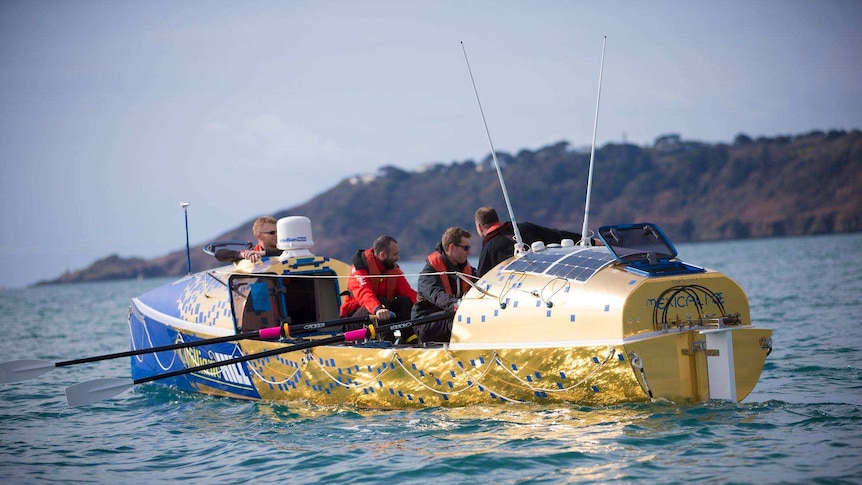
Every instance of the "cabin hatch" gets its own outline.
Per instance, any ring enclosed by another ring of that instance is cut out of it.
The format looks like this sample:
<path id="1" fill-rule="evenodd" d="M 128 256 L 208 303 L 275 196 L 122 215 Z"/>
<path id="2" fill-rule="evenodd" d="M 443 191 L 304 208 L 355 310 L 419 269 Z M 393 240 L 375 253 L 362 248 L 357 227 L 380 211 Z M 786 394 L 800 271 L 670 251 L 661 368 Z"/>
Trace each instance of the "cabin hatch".
<path id="1" fill-rule="evenodd" d="M 320 274 L 315 274 L 316 278 L 297 276 L 233 275 L 229 280 L 232 311 L 237 332 L 244 332 L 287 324 L 302 324 L 339 318 L 339 302 L 337 278 L 319 278 Z"/>

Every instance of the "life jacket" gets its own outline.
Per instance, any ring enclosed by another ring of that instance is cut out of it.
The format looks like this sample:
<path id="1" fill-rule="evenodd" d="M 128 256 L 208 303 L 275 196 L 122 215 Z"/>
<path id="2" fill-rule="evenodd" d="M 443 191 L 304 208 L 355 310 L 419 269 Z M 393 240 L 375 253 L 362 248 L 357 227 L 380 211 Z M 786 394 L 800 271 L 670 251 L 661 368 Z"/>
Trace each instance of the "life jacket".
<path id="1" fill-rule="evenodd" d="M 508 225 L 511 226 L 511 222 L 498 222 L 491 225 L 486 232 L 482 242 L 484 243 L 486 242 L 496 235 L 497 232 L 501 230 L 504 226 Z"/>
<path id="2" fill-rule="evenodd" d="M 369 248 L 362 253 L 370 276 L 381 275 L 395 275 L 403 273 L 397 267 L 392 270 L 384 270 L 378 259 L 374 253 L 373 248 Z M 389 301 L 393 301 L 395 297 L 396 286 L 395 281 L 386 281 L 386 295 L 379 295 L 379 289 L 381 282 L 389 278 L 378 277 L 376 278 L 367 278 L 375 295 L 384 296 Z"/>
<path id="3" fill-rule="evenodd" d="M 427 261 L 437 272 L 441 273 L 440 277 L 444 289 L 449 296 L 456 296 L 452 287 L 448 273 L 450 271 L 447 267 L 444 260 L 443 255 L 440 251 L 435 250 L 427 257 Z M 469 263 L 465 263 L 462 273 L 468 276 L 472 276 L 472 269 Z"/>

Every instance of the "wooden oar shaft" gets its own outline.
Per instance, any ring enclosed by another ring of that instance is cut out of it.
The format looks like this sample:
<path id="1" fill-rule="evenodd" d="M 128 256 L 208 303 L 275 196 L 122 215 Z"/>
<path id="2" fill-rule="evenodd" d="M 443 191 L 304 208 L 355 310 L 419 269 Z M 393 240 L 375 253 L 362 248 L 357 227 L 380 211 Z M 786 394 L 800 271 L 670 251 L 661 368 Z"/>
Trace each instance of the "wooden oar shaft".
<path id="1" fill-rule="evenodd" d="M 453 317 L 455 312 L 443 312 L 426 317 L 384 325 L 374 328 L 373 326 L 343 333 L 329 338 L 304 342 L 286 347 L 278 348 L 254 354 L 249 354 L 242 356 L 192 367 L 132 380 L 134 384 L 141 384 L 154 381 L 202 371 L 248 361 L 305 349 L 348 341 L 354 341 L 374 337 L 375 332 L 387 332 L 421 325 Z"/>

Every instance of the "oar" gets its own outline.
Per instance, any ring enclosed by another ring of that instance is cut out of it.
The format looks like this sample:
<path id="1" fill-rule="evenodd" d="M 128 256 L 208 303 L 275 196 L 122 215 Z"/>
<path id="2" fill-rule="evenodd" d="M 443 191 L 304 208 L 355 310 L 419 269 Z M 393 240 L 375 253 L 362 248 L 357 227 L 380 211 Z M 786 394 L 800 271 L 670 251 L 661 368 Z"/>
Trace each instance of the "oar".
<path id="1" fill-rule="evenodd" d="M 363 323 L 369 321 L 377 321 L 376 315 L 351 317 L 326 321 L 308 323 L 304 324 L 284 325 L 285 331 L 283 336 L 289 336 L 316 331 L 327 328 L 335 328 L 342 327 L 348 324 L 359 323 Z"/>
<path id="2" fill-rule="evenodd" d="M 374 338 L 378 332 L 388 332 L 423 325 L 428 323 L 453 317 L 455 312 L 441 312 L 427 317 L 384 325 L 376 328 L 372 325 L 361 329 L 350 331 L 328 338 L 304 342 L 294 345 L 246 355 L 225 360 L 136 379 L 112 378 L 95 379 L 70 386 L 65 389 L 68 406 L 73 407 L 87 405 L 115 396 L 136 385 L 154 381 L 207 370 L 215 368 L 286 353 L 343 342 L 348 342 L 370 338 Z"/>
<path id="3" fill-rule="evenodd" d="M 146 354 L 248 339 L 257 339 L 270 340 L 300 333 L 305 333 L 323 328 L 342 327 L 347 324 L 365 322 L 369 320 L 369 316 L 362 316 L 304 324 L 288 325 L 268 328 L 215 338 L 191 341 L 157 347 L 145 348 L 72 360 L 56 362 L 34 359 L 19 360 L 0 362 L 0 384 L 23 381 L 37 377 L 48 372 L 54 368 Z"/>

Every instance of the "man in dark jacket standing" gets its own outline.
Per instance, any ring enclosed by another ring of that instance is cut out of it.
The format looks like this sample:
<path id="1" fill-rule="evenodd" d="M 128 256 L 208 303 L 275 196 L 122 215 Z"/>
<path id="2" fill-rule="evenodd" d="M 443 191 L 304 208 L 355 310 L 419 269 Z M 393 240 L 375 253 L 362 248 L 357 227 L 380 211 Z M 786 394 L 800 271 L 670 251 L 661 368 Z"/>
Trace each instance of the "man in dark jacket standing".
<path id="1" fill-rule="evenodd" d="M 495 209 L 489 206 L 483 206 L 475 212 L 475 221 L 477 232 L 483 239 L 478 266 L 477 276 L 484 275 L 499 263 L 513 256 L 516 242 L 514 236 L 514 229 L 511 222 L 501 222 Z M 582 235 L 572 232 L 549 228 L 528 222 L 519 222 L 518 227 L 523 243 L 528 246 L 537 241 L 541 241 L 546 244 L 559 243 L 564 239 L 571 239 L 577 244 L 580 240 Z"/>
<path id="2" fill-rule="evenodd" d="M 443 311 L 455 311 L 460 298 L 471 288 L 458 274 L 471 278 L 474 272 L 468 261 L 471 250 L 470 240 L 471 234 L 462 228 L 452 227 L 444 232 L 441 241 L 427 259 L 418 281 L 418 297 L 412 311 L 412 319 L 419 318 Z M 449 319 L 430 323 L 417 327 L 416 332 L 421 343 L 432 342 L 450 342 L 453 319 Z"/>

